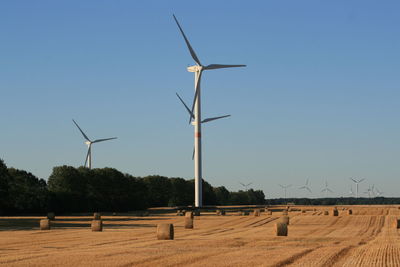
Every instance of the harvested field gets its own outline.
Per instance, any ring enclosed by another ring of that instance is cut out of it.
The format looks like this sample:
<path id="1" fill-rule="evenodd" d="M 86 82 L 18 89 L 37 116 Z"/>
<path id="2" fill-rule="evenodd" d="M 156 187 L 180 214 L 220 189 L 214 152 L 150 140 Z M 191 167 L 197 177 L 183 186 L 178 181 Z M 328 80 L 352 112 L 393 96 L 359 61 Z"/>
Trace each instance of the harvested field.
<path id="1" fill-rule="evenodd" d="M 281 216 L 281 212 L 274 212 L 270 215 L 263 213 L 259 216 L 237 216 L 237 212 L 227 212 L 225 216 L 218 216 L 213 212 L 202 212 L 200 216 L 194 218 L 196 227 L 189 230 L 184 228 L 185 218 L 172 213 L 162 213 L 143 217 L 126 214 L 115 216 L 102 215 L 103 225 L 103 232 L 92 232 L 90 226 L 93 216 L 56 216 L 56 220 L 52 222 L 52 230 L 40 231 L 39 224 L 40 217 L 0 217 L 0 265 L 9 266 L 44 266 L 57 265 L 80 266 L 400 266 L 400 242 L 399 229 L 394 228 L 392 224 L 395 219 L 400 217 L 400 211 L 397 206 L 351 206 L 354 215 L 349 216 L 344 212 L 339 212 L 339 216 L 324 216 L 322 212 L 330 207 L 316 207 L 314 212 L 301 213 L 301 209 L 288 213 L 290 219 L 289 236 L 275 236 L 275 224 Z M 159 223 L 173 223 L 175 240 L 157 240 L 156 229 Z M 306 207 L 311 211 L 315 207 Z"/>

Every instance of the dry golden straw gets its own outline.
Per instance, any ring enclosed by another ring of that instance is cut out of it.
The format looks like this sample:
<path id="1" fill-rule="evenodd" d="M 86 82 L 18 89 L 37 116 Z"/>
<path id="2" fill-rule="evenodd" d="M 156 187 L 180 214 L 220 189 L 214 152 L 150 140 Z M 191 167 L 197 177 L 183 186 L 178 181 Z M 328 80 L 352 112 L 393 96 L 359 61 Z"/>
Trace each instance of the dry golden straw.
<path id="1" fill-rule="evenodd" d="M 350 209 L 348 210 L 347 211 L 348 215 L 352 215 L 352 213 L 353 213 L 351 209 Z"/>
<path id="2" fill-rule="evenodd" d="M 397 228 L 396 229 L 400 228 L 400 220 L 396 218 L 395 218 L 393 222 L 393 228 Z"/>
<path id="3" fill-rule="evenodd" d="M 160 240 L 173 240 L 174 238 L 174 229 L 173 224 L 163 223 L 157 225 L 157 239 Z M 187 218 L 186 216 L 185 218 Z"/>
<path id="4" fill-rule="evenodd" d="M 338 214 L 339 214 L 337 209 L 335 207 L 332 211 L 332 216 L 338 216 Z"/>
<path id="5" fill-rule="evenodd" d="M 329 211 L 325 210 L 324 213 L 324 215 L 329 215 Z"/>
<path id="6" fill-rule="evenodd" d="M 254 209 L 253 214 L 255 216 L 260 216 L 260 209 Z"/>
<path id="7" fill-rule="evenodd" d="M 101 214 L 96 212 L 95 214 L 94 212 L 93 218 L 94 216 L 94 220 L 100 220 L 101 218 Z"/>

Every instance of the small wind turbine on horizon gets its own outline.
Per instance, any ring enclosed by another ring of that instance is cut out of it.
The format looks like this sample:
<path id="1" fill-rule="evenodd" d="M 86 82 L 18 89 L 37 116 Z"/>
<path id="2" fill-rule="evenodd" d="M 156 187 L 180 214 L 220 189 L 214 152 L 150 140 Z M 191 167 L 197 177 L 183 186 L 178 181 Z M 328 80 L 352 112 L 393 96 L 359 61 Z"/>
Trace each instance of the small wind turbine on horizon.
<path id="1" fill-rule="evenodd" d="M 348 178 L 351 180 L 356 184 L 356 198 L 360 197 L 359 196 L 358 191 L 359 193 L 359 184 L 365 180 L 364 178 L 359 180 L 357 180 L 353 178 Z"/>
<path id="2" fill-rule="evenodd" d="M 291 187 L 293 185 L 290 184 L 285 186 L 280 184 L 279 185 L 280 187 L 284 189 L 284 197 L 286 201 L 287 192 L 287 189 Z"/>
<path id="3" fill-rule="evenodd" d="M 72 120 L 79 130 L 83 136 L 86 141 L 85 140 L 85 144 L 88 146 L 88 150 L 86 155 L 85 162 L 84 166 L 85 166 L 90 169 L 91 169 L 92 163 L 91 148 L 92 144 L 110 140 L 117 139 L 117 137 L 108 138 L 102 139 L 97 139 L 93 141 L 91 141 L 88 137 L 74 120 Z"/>
<path id="4" fill-rule="evenodd" d="M 330 188 L 329 190 L 328 183 L 329 182 L 325 181 L 325 186 L 321 191 L 322 193 L 325 192 L 325 197 L 326 199 L 327 195 L 328 192 L 333 193 L 333 192 Z"/>
<path id="5" fill-rule="evenodd" d="M 313 193 L 312 192 L 309 186 L 310 186 L 309 179 L 307 179 L 305 185 L 304 185 L 298 188 L 301 189 L 306 189 L 309 193 Z"/>
<path id="6" fill-rule="evenodd" d="M 350 187 L 349 196 L 354 196 L 354 191 L 353 193 L 352 187 Z"/>
<path id="7" fill-rule="evenodd" d="M 247 65 L 224 65 L 218 64 L 202 65 L 179 23 L 174 14 L 173 17 L 183 37 L 190 54 L 194 61 L 195 61 L 196 65 L 188 67 L 187 70 L 195 74 L 195 91 L 193 100 L 191 108 L 189 108 L 178 94 L 177 95 L 180 100 L 185 107 L 189 114 L 189 124 L 191 123 L 194 127 L 194 152 L 193 156 L 194 160 L 195 195 L 195 207 L 202 207 L 203 203 L 202 198 L 202 160 L 201 137 L 201 124 L 211 121 L 223 118 L 230 116 L 231 115 L 227 115 L 201 120 L 201 91 L 200 87 L 202 72 L 205 70 L 209 70 L 227 68 L 240 67 L 244 67 Z"/>
<path id="8" fill-rule="evenodd" d="M 381 195 L 385 192 L 380 191 L 376 186 L 375 188 L 376 192 L 376 196 L 378 197 L 383 196 Z"/>
<path id="9" fill-rule="evenodd" d="M 245 184 L 241 182 L 238 183 L 241 184 L 244 188 L 245 186 L 245 190 L 248 191 L 248 185 L 249 187 L 252 183 L 253 182 L 246 184 Z"/>

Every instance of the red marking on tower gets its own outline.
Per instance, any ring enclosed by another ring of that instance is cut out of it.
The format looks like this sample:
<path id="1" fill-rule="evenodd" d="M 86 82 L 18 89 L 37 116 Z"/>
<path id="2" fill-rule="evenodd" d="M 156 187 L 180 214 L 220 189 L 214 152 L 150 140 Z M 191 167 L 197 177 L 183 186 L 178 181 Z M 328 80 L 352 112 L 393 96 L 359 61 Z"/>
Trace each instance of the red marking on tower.
<path id="1" fill-rule="evenodd" d="M 201 138 L 201 132 L 196 132 L 195 134 L 195 138 Z"/>

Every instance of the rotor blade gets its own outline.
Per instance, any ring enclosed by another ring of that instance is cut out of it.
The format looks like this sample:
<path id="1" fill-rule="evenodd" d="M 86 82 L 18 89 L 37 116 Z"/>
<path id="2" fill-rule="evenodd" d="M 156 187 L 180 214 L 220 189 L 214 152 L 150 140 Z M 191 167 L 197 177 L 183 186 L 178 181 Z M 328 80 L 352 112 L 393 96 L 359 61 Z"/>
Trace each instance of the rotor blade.
<path id="1" fill-rule="evenodd" d="M 194 111 L 195 103 L 196 103 L 199 91 L 201 79 L 202 72 L 201 70 L 197 79 L 195 89 L 195 93 L 191 109 L 191 114 L 195 114 L 193 113 Z M 191 119 L 190 117 L 189 123 L 190 125 Z"/>
<path id="2" fill-rule="evenodd" d="M 200 122 L 203 123 L 204 123 L 219 119 L 229 117 L 232 115 L 225 115 L 223 116 L 222 116 L 210 118 L 205 119 Z"/>
<path id="3" fill-rule="evenodd" d="M 186 36 L 178 21 L 175 16 L 174 14 L 173 17 L 177 25 L 178 26 L 181 33 L 182 34 L 188 48 L 192 57 L 197 64 L 201 66 L 201 64 L 195 52 L 189 42 L 189 41 Z"/>
<path id="4" fill-rule="evenodd" d="M 218 69 L 226 68 L 241 67 L 246 67 L 246 65 L 231 65 L 215 64 L 211 64 L 204 67 L 205 70 Z"/>
<path id="5" fill-rule="evenodd" d="M 311 189 L 307 187 L 305 188 L 311 193 L 312 193 Z"/>
<path id="6" fill-rule="evenodd" d="M 74 123 L 82 134 L 84 138 L 88 141 L 90 141 L 90 140 L 82 130 L 76 122 L 72 119 Z"/>
<path id="7" fill-rule="evenodd" d="M 89 145 L 88 150 L 86 157 L 84 166 L 86 167 L 88 159 L 90 154 L 91 149 L 91 145 L 90 147 Z"/>
<path id="8" fill-rule="evenodd" d="M 239 182 L 241 185 L 245 187 L 246 185 L 240 182 Z"/>
<path id="9" fill-rule="evenodd" d="M 352 178 L 348 178 L 351 180 L 355 183 L 357 183 L 357 181 Z"/>
<path id="10" fill-rule="evenodd" d="M 195 147 L 193 147 L 192 160 L 194 160 L 195 151 Z"/>
<path id="11" fill-rule="evenodd" d="M 334 192 L 328 188 L 327 189 L 328 191 L 332 193 Z"/>
<path id="12" fill-rule="evenodd" d="M 188 112 L 191 116 L 192 120 L 193 119 L 195 118 L 193 113 L 192 112 L 186 104 L 179 95 L 180 94 L 176 93 L 177 96 L 185 107 Z"/>
<path id="13" fill-rule="evenodd" d="M 366 179 L 364 178 L 362 179 L 361 179 L 357 182 L 360 183 Z"/>
<path id="14" fill-rule="evenodd" d="M 113 138 L 99 139 L 96 140 L 91 143 L 96 143 L 105 141 L 110 140 L 117 139 L 117 137 L 113 137 Z"/>

